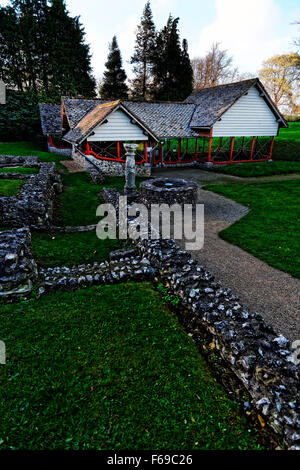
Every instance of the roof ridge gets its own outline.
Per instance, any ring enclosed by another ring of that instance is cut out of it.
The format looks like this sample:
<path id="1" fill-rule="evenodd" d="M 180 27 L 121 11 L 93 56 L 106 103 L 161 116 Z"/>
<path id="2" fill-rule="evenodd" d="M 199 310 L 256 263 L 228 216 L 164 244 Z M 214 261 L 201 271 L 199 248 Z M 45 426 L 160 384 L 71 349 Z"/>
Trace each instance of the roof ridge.
<path id="1" fill-rule="evenodd" d="M 255 78 L 243 80 L 235 82 L 226 83 L 213 86 L 208 86 L 200 89 L 194 92 L 189 96 L 191 96 L 200 92 L 204 90 L 209 90 L 227 86 L 236 85 L 244 83 L 249 82 L 249 84 L 253 82 L 254 85 L 254 83 L 259 81 L 259 79 L 260 78 L 256 77 Z"/>

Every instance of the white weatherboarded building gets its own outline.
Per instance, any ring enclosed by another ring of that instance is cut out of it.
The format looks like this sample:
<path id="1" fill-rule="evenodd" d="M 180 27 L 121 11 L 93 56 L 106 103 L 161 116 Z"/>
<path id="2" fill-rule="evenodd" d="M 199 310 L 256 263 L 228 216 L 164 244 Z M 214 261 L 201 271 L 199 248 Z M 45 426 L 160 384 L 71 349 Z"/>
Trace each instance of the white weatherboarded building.
<path id="1" fill-rule="evenodd" d="M 279 128 L 278 118 L 274 114 L 270 107 L 266 102 L 257 88 L 253 87 L 227 110 L 217 122 L 213 126 L 212 136 L 214 137 L 265 136 L 277 136 Z"/>
<path id="2" fill-rule="evenodd" d="M 274 104 L 258 78 L 202 89 L 194 93 L 181 103 L 165 102 L 108 101 L 97 99 L 91 100 L 62 97 L 60 112 L 57 106 L 40 105 L 43 132 L 50 139 L 60 121 L 60 134 L 64 140 L 87 155 L 112 162 L 124 162 L 123 142 L 135 142 L 139 144 L 139 152 L 136 163 L 140 165 L 146 164 L 168 166 L 207 164 L 226 164 L 270 160 L 272 155 L 274 139 L 278 134 L 281 127 L 288 127 L 287 123 Z M 149 154 L 149 148 L 154 150 Z"/>

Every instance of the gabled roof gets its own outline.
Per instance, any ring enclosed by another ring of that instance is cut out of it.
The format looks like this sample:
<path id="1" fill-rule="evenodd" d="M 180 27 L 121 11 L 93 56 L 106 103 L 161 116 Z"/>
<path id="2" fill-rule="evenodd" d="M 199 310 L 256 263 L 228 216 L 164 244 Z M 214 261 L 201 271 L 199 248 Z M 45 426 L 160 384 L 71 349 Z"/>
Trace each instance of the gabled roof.
<path id="1" fill-rule="evenodd" d="M 123 103 L 119 100 L 109 102 L 105 102 L 99 99 L 99 103 L 95 102 L 89 109 L 91 110 L 77 123 L 75 127 L 68 132 L 64 137 L 65 140 L 72 143 L 80 143 L 91 134 L 94 129 L 100 124 L 103 123 L 110 114 L 118 109 L 123 110 L 135 123 L 141 127 L 157 141 L 157 138 L 153 131 L 149 128 L 147 124 L 140 120 L 138 116 L 133 112 Z M 69 122 L 75 122 L 74 114 Z M 77 118 L 78 120 L 78 113 Z"/>
<path id="2" fill-rule="evenodd" d="M 99 104 L 114 101 L 112 100 L 90 99 L 82 99 L 74 98 L 62 97 L 62 104 L 65 110 L 69 124 L 71 129 L 75 127 L 83 118 L 86 114 L 92 110 Z"/>
<path id="3" fill-rule="evenodd" d="M 200 128 L 211 128 L 231 106 L 254 86 L 256 86 L 264 96 L 264 98 L 273 112 L 281 121 L 283 126 L 287 128 L 287 124 L 277 108 L 274 104 L 258 78 L 248 80 L 202 89 L 190 95 L 185 101 L 185 103 L 194 103 L 197 107 L 192 118 L 190 126 L 195 129 Z"/>
<path id="4" fill-rule="evenodd" d="M 45 136 L 51 135 L 62 135 L 61 114 L 61 109 L 60 105 L 46 104 L 40 104 L 39 106 L 41 121 L 42 131 Z"/>
<path id="5" fill-rule="evenodd" d="M 130 102 L 128 101 L 123 104 L 143 122 L 148 125 L 158 138 L 158 139 L 169 138 L 182 138 L 197 137 L 197 135 L 190 127 L 190 122 L 196 105 L 191 104 L 177 103 L 160 103 L 138 102 Z"/>
<path id="6" fill-rule="evenodd" d="M 194 104 L 174 103 L 131 102 L 129 101 L 122 101 L 119 106 L 129 113 L 157 140 L 164 138 L 179 138 L 196 137 L 197 135 L 189 126 L 195 108 Z M 98 105 L 108 103 L 108 101 L 102 100 L 85 100 L 69 98 L 63 98 L 63 103 L 71 129 L 78 125 L 84 117 L 93 112 Z M 70 137 L 69 133 L 65 136 L 66 140 Z"/>
<path id="7" fill-rule="evenodd" d="M 99 103 L 79 121 L 77 125 L 67 133 L 64 137 L 64 139 L 70 142 L 75 143 L 79 143 L 85 139 L 93 130 L 96 126 L 102 122 L 107 116 L 119 106 L 120 102 L 119 100 L 105 103 Z"/>
<path id="8" fill-rule="evenodd" d="M 160 140 L 164 138 L 181 138 L 198 137 L 197 130 L 205 128 L 211 128 L 229 108 L 251 88 L 255 86 L 274 114 L 282 127 L 288 127 L 286 122 L 264 88 L 259 79 L 255 78 L 234 83 L 203 89 L 190 95 L 183 103 L 164 103 L 117 101 L 94 99 L 88 100 L 63 97 L 62 104 L 71 130 L 63 138 L 70 142 L 79 143 L 89 135 L 97 125 L 101 123 L 115 109 L 120 108 L 135 121 L 156 140 Z M 60 107 L 56 105 L 40 105 L 40 111 L 43 131 L 45 135 L 62 133 L 61 112 Z"/>

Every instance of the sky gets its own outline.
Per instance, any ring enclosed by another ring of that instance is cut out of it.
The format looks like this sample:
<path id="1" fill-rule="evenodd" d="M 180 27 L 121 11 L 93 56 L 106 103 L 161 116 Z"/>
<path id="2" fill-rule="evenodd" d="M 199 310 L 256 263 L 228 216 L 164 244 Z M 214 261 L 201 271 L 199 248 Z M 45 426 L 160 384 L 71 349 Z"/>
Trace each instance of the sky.
<path id="1" fill-rule="evenodd" d="M 169 14 L 180 18 L 179 27 L 181 38 L 188 39 L 190 58 L 205 55 L 213 42 L 220 42 L 223 49 L 227 49 L 242 74 L 247 72 L 256 75 L 264 60 L 275 54 L 280 54 L 296 51 L 293 40 L 298 34 L 299 26 L 291 24 L 296 20 L 300 20 L 300 0 L 152 0 L 151 5 L 155 23 L 159 29 L 165 25 Z M 94 74 L 96 78 L 102 76 L 108 52 L 108 44 L 116 33 L 122 54 L 124 66 L 129 76 L 132 77 L 132 67 L 129 63 L 134 48 L 135 34 L 136 27 L 140 20 L 146 0 L 66 0 L 68 10 L 72 16 L 80 16 L 86 32 L 86 41 L 90 44 Z M 0 6 L 8 5 L 9 0 L 0 0 Z"/>

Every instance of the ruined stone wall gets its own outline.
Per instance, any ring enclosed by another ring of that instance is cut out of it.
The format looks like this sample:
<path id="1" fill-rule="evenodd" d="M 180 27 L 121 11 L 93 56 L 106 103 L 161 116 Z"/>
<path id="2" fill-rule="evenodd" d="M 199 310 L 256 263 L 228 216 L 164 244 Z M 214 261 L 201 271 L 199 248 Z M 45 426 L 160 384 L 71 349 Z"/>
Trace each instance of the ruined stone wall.
<path id="1" fill-rule="evenodd" d="M 0 155 L 0 168 L 10 167 L 19 166 L 17 167 L 24 166 L 31 168 L 35 167 L 38 168 L 39 166 L 39 160 L 37 156 L 16 156 Z"/>
<path id="2" fill-rule="evenodd" d="M 183 320 L 195 342 L 199 344 L 206 335 L 213 346 L 213 351 L 218 353 L 224 364 L 225 381 L 229 383 L 228 376 L 233 373 L 239 385 L 251 396 L 251 402 L 244 406 L 254 409 L 262 421 L 281 444 L 292 450 L 300 450 L 300 368 L 294 351 L 288 339 L 276 332 L 266 323 L 261 315 L 246 311 L 230 289 L 223 289 L 221 283 L 216 280 L 213 275 L 191 258 L 191 254 L 180 248 L 174 240 L 160 240 L 140 239 L 132 242 L 142 258 L 150 261 L 151 265 L 157 272 L 157 279 L 167 287 L 168 293 L 179 298 L 179 307 Z M 102 195 L 106 201 L 112 203 L 117 209 L 118 195 L 116 190 L 105 190 Z M 235 397 L 237 385 L 233 385 L 231 391 Z"/>
<path id="3" fill-rule="evenodd" d="M 70 158 L 72 155 L 72 148 L 58 148 L 50 146 L 49 142 L 47 145 L 48 147 L 48 151 L 51 153 L 59 155 L 64 156 L 67 158 Z"/>
<path id="4" fill-rule="evenodd" d="M 13 197 L 0 197 L 0 225 L 9 227 L 38 226 L 47 226 L 51 225 L 53 217 L 53 201 L 56 194 L 62 190 L 62 185 L 61 180 L 54 163 L 34 163 L 39 169 L 39 173 L 32 175 L 17 175 L 16 179 L 24 179 L 24 184 L 20 189 L 18 195 Z M 16 158 L 11 157 L 11 161 L 6 159 L 5 165 L 9 165 L 21 164 L 21 161 L 18 162 Z M 3 174 L 1 178 L 13 179 L 15 175 L 11 174 Z M 27 161 L 23 165 L 28 167 Z"/>
<path id="5" fill-rule="evenodd" d="M 125 176 L 125 163 L 123 163 L 112 161 L 97 159 L 92 156 L 89 156 L 90 159 L 94 161 L 95 164 L 99 167 L 101 172 L 103 176 Z M 79 165 L 83 167 L 83 169 L 90 171 L 90 168 L 94 166 L 84 159 L 84 157 L 75 151 L 72 155 L 72 159 L 76 161 Z M 144 165 L 136 165 L 136 176 L 145 177 L 151 177 L 151 167 L 148 163 Z"/>
<path id="6" fill-rule="evenodd" d="M 31 248 L 31 235 L 29 229 L 25 228 L 20 229 L 0 232 L 0 299 L 13 299 L 30 293 L 37 278 L 37 267 L 35 261 L 33 260 Z"/>

